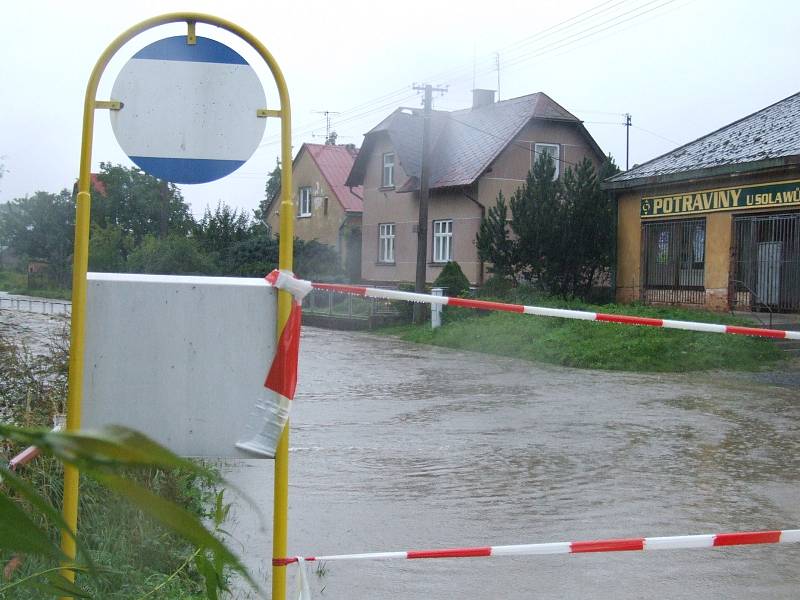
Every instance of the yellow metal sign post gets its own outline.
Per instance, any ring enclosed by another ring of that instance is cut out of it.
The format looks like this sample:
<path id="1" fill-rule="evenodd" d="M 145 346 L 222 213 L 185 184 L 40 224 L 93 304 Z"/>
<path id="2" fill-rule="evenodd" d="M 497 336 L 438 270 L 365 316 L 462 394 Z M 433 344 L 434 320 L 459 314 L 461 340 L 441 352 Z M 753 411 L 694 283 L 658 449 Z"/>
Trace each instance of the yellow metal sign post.
<path id="1" fill-rule="evenodd" d="M 229 31 L 249 44 L 264 60 L 272 74 L 279 93 L 280 109 L 260 111 L 259 116 L 281 118 L 281 191 L 279 269 L 291 270 L 293 259 L 293 215 L 291 174 L 291 116 L 289 96 L 285 80 L 277 62 L 258 39 L 234 23 L 206 14 L 186 12 L 166 14 L 146 20 L 126 30 L 109 45 L 97 61 L 88 81 L 85 97 L 76 214 L 73 265 L 72 315 L 70 341 L 69 381 L 67 403 L 67 431 L 80 430 L 85 343 L 87 280 L 91 198 L 90 193 L 94 111 L 98 109 L 119 110 L 119 105 L 113 100 L 103 101 L 96 98 L 99 81 L 110 60 L 123 45 L 144 31 L 170 23 L 187 22 L 189 43 L 195 35 L 195 23 L 205 23 Z M 288 448 L 289 426 L 287 422 L 277 449 L 275 461 L 273 533 L 273 556 L 284 557 L 287 553 L 288 474 Z M 79 473 L 75 467 L 65 466 L 63 515 L 72 532 L 77 532 L 79 485 Z M 286 579 L 285 565 L 277 565 L 272 568 L 272 599 L 285 599 Z M 277 335 L 282 331 L 291 311 L 292 298 L 287 292 L 279 291 Z M 62 531 L 61 545 L 65 555 L 74 561 L 76 550 L 74 538 Z M 67 563 L 61 575 L 74 582 L 74 573 Z"/>

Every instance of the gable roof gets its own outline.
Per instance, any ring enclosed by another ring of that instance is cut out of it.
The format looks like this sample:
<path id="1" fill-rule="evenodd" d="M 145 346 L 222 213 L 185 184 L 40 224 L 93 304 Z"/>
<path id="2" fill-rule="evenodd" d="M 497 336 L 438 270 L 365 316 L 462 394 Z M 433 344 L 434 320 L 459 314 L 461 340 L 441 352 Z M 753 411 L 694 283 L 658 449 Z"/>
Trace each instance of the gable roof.
<path id="1" fill-rule="evenodd" d="M 303 143 L 292 163 L 294 169 L 303 154 L 307 152 L 325 180 L 332 193 L 346 213 L 359 214 L 363 211 L 363 195 L 361 186 L 350 186 L 345 182 L 359 153 L 358 149 L 351 145 L 334 145 Z M 274 196 L 270 198 L 267 206 L 267 211 L 271 210 L 274 203 L 280 199 L 280 189 Z"/>
<path id="2" fill-rule="evenodd" d="M 703 174 L 712 176 L 735 166 L 737 172 L 749 171 L 800 162 L 796 160 L 786 160 L 792 157 L 800 157 L 800 93 L 797 93 L 658 157 L 607 179 L 605 187 L 612 189 L 650 185 L 673 179 L 684 179 L 702 170 L 713 170 Z"/>
<path id="3" fill-rule="evenodd" d="M 332 145 L 304 143 L 299 151 L 295 163 L 299 158 L 303 151 L 307 151 L 317 166 L 332 192 L 346 212 L 363 212 L 363 194 L 360 186 L 348 187 L 345 183 L 359 151 L 352 145 Z"/>
<path id="4" fill-rule="evenodd" d="M 531 119 L 555 120 L 574 124 L 584 134 L 592 148 L 602 157 L 602 151 L 578 119 L 542 92 L 473 108 L 451 111 L 433 111 L 431 118 L 431 159 L 430 189 L 468 185 L 473 184 Z M 379 134 L 387 134 L 410 181 L 400 191 L 408 191 L 418 188 L 421 168 L 422 110 L 417 109 L 399 108 L 366 134 L 362 149 L 347 180 L 349 184 L 362 184 L 369 155 Z"/>

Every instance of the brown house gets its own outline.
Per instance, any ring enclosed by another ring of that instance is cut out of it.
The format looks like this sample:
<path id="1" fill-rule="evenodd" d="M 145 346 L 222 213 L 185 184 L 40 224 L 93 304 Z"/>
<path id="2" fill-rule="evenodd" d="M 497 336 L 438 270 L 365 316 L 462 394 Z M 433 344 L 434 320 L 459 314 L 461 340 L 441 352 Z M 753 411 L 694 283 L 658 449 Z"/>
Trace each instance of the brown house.
<path id="1" fill-rule="evenodd" d="M 434 110 L 431 120 L 431 153 L 427 282 L 434 281 L 445 263 L 452 260 L 458 262 L 471 283 L 482 284 L 485 270 L 477 255 L 475 240 L 481 221 L 501 191 L 508 197 L 523 183 L 536 157 L 545 152 L 554 158 L 559 176 L 570 166 L 587 157 L 598 167 L 605 156 L 579 119 L 542 92 L 495 103 L 492 90 L 473 90 L 473 108 L 450 112 Z M 348 185 L 363 185 L 364 201 L 361 275 L 364 280 L 386 283 L 410 282 L 415 280 L 419 186 L 421 162 L 422 115 L 420 110 L 399 108 L 366 134 L 362 149 L 347 180 Z"/>
<path id="2" fill-rule="evenodd" d="M 296 237 L 307 241 L 316 240 L 336 248 L 342 260 L 342 265 L 351 280 L 358 280 L 360 275 L 361 245 L 362 195 L 361 186 L 347 186 L 345 182 L 358 153 L 353 145 L 328 145 L 304 143 L 293 160 L 292 173 L 294 192 L 295 216 L 294 233 Z M 280 193 L 267 206 L 267 221 L 274 232 L 279 231 Z"/>
<path id="3" fill-rule="evenodd" d="M 621 301 L 696 305 L 715 310 L 757 310 L 800 312 L 800 92 L 656 158 L 606 180 L 605 187 L 617 198 L 618 224 L 617 298 Z"/>

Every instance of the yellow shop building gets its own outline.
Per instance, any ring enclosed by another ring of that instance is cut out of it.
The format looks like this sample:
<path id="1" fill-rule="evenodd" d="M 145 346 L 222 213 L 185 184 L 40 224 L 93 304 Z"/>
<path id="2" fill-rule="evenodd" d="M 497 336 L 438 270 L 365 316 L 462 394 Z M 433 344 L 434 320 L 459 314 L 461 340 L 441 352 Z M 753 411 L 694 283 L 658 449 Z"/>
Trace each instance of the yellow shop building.
<path id="1" fill-rule="evenodd" d="M 659 157 L 606 180 L 605 188 L 617 198 L 617 248 L 616 293 L 618 301 L 693 305 L 715 310 L 769 310 L 775 312 L 800 312 L 800 92 Z"/>

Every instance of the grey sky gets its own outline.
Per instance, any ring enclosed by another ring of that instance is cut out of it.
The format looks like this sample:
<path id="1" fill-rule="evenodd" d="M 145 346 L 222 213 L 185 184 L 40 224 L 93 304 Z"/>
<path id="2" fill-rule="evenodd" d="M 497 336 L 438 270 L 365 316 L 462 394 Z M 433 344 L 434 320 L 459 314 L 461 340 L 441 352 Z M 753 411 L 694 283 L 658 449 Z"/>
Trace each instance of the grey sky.
<path id="1" fill-rule="evenodd" d="M 266 44 L 282 67 L 291 94 L 295 151 L 303 141 L 321 142 L 325 132 L 324 110 L 341 112 L 331 117 L 341 143 L 360 144 L 363 134 L 397 106 L 418 106 L 421 100 L 410 88 L 415 81 L 451 85 L 447 94 L 435 100 L 435 108 L 454 109 L 468 107 L 474 79 L 476 87 L 497 88 L 494 52 L 500 52 L 500 99 L 543 91 L 583 120 L 601 147 L 625 166 L 625 134 L 622 113 L 632 113 L 631 164 L 640 163 L 800 90 L 800 54 L 796 45 L 800 3 L 790 0 L 771 0 L 757 3 L 745 0 L 569 0 L 561 2 L 440 2 L 409 0 L 403 3 L 347 2 L 174 2 L 46 2 L 30 0 L 5 4 L 0 29 L 0 82 L 0 155 L 7 171 L 0 183 L 0 202 L 41 190 L 54 191 L 71 186 L 77 175 L 83 94 L 92 65 L 111 40 L 131 25 L 160 13 L 187 10 L 211 13 L 242 25 Z M 252 210 L 263 195 L 265 177 L 279 153 L 278 122 L 270 119 L 261 147 L 240 170 L 216 183 L 180 187 L 196 215 L 219 200 Z M 105 71 L 98 98 L 107 98 L 119 69 L 137 49 L 159 38 L 185 33 L 185 26 L 175 25 L 152 30 L 126 45 Z M 93 160 L 131 164 L 115 141 L 106 113 L 98 110 Z M 270 107 L 277 107 L 277 95 L 268 73 L 251 50 L 227 33 L 200 25 L 197 33 L 229 44 L 246 57 L 261 74 Z"/>

